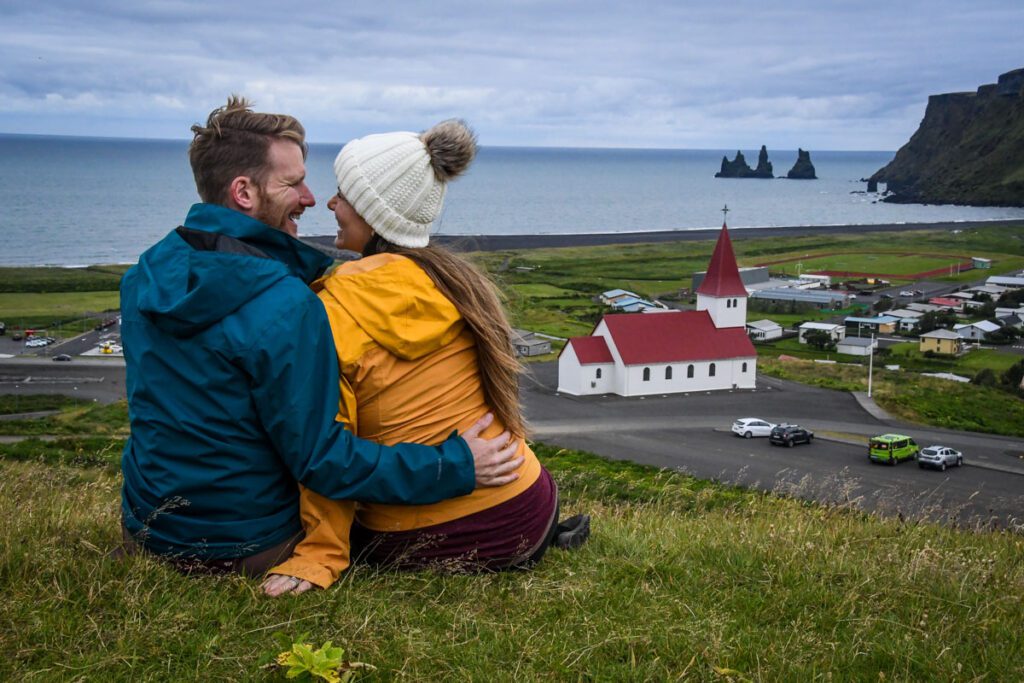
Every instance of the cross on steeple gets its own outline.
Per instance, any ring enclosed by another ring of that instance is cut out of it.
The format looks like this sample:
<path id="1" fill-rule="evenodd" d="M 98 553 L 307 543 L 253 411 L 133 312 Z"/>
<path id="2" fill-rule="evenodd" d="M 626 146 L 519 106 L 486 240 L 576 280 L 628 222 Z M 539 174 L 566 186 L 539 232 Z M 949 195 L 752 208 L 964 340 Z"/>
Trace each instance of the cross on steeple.
<path id="1" fill-rule="evenodd" d="M 730 210 L 727 205 L 724 205 L 722 210 L 723 214 L 723 224 L 726 224 L 727 214 Z"/>

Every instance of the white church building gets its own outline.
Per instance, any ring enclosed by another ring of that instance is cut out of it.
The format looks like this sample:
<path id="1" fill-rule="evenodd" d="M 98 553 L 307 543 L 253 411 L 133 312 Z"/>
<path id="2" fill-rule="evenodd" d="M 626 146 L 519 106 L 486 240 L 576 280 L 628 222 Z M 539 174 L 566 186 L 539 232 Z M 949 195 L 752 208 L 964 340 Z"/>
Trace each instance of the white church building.
<path id="1" fill-rule="evenodd" d="M 724 224 L 705 277 L 697 291 L 697 310 L 605 315 L 589 336 L 570 338 L 559 357 L 559 392 L 573 395 L 614 394 L 629 396 L 755 387 L 756 352 L 746 332 L 747 291 L 741 280 L 727 228 Z"/>

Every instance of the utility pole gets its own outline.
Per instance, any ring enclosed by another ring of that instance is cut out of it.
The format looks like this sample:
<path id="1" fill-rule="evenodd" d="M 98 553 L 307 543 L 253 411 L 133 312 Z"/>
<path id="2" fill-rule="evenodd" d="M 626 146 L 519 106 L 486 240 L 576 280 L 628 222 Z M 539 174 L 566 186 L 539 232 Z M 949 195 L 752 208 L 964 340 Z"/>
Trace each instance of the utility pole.
<path id="1" fill-rule="evenodd" d="M 873 361 L 875 337 L 874 333 L 871 334 L 871 345 L 869 348 L 869 371 L 868 384 L 867 397 L 871 399 L 872 393 L 873 365 Z"/>

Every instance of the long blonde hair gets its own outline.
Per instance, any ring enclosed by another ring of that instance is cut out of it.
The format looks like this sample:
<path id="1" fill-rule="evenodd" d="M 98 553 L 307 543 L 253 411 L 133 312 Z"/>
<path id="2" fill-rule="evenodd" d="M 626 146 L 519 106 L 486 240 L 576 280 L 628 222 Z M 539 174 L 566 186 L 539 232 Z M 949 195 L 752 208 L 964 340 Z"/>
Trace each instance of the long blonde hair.
<path id="1" fill-rule="evenodd" d="M 501 302 L 501 295 L 490 278 L 470 262 L 441 247 L 406 248 L 393 244 L 374 234 L 363 250 L 364 256 L 385 252 L 405 256 L 419 265 L 435 284 L 441 293 L 453 303 L 468 325 L 476 340 L 481 381 L 485 399 L 495 415 L 514 436 L 526 437 L 526 426 L 519 401 L 518 380 L 523 368 L 514 354 L 511 339 L 511 328 Z"/>

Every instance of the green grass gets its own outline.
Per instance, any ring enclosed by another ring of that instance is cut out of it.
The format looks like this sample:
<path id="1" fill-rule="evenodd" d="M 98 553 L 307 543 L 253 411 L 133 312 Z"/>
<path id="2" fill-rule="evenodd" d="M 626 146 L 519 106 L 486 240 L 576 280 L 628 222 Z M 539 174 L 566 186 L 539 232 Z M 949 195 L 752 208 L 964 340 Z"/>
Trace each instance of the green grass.
<path id="1" fill-rule="evenodd" d="M 811 254 L 800 258 L 801 272 L 828 271 L 860 272 L 901 275 L 909 275 L 941 268 L 949 268 L 950 264 L 961 264 L 965 259 L 952 255 L 947 257 L 929 256 L 922 256 L 911 253 L 862 252 L 847 252 L 849 253 L 823 255 L 819 256 Z M 796 261 L 772 266 L 772 270 L 776 269 L 796 274 Z"/>
<path id="2" fill-rule="evenodd" d="M 128 419 L 127 402 L 123 400 L 110 404 L 80 402 L 66 398 L 62 404 L 55 406 L 61 408 L 58 414 L 42 418 L 0 420 L 0 435 L 30 436 L 47 435 L 76 435 L 83 434 L 91 436 L 128 436 Z M 19 401 L 26 401 L 31 405 L 37 403 L 57 403 L 50 397 L 27 396 L 19 398 L 5 396 L 4 405 L 19 405 Z M 40 411 L 45 408 L 33 408 Z"/>
<path id="3" fill-rule="evenodd" d="M 1023 543 L 1018 535 L 877 518 L 839 507 L 824 507 L 726 487 L 644 467 L 538 445 L 538 453 L 559 481 L 565 515 L 583 511 L 593 514 L 593 537 L 575 552 L 551 551 L 534 571 L 477 576 L 384 572 L 359 566 L 332 589 L 273 601 L 258 594 L 255 581 L 234 577 L 183 577 L 147 557 L 111 560 L 106 553 L 118 544 L 120 478 L 105 452 L 97 466 L 81 461 L 0 459 L 0 580 L 6 591 L 0 606 L 0 679 L 34 681 L 285 680 L 266 665 L 279 650 L 274 634 L 342 644 L 351 658 L 377 667 L 358 680 L 482 680 L 712 680 L 1019 680 L 1024 674 Z"/>
<path id="4" fill-rule="evenodd" d="M 110 311 L 116 311 L 119 307 L 119 293 L 115 291 L 89 291 L 84 292 L 34 293 L 0 293 L 0 319 L 11 328 L 16 326 L 24 328 L 41 327 L 53 327 L 53 332 L 57 331 L 56 321 L 61 321 L 68 329 L 63 331 L 81 332 L 92 327 L 96 321 L 81 322 L 88 317 Z"/>
<path id="5" fill-rule="evenodd" d="M 1024 400 L 998 389 L 926 377 L 907 371 L 888 371 L 875 365 L 872 397 L 885 410 L 906 421 L 952 429 L 1024 437 Z M 768 375 L 830 389 L 846 391 L 867 391 L 867 370 L 864 366 L 821 364 L 807 360 L 781 361 L 762 356 L 759 360 L 758 371 Z"/>
<path id="6" fill-rule="evenodd" d="M 939 357 L 929 358 L 919 351 L 919 342 L 913 341 L 892 346 L 884 362 L 900 364 L 902 368 L 922 372 L 950 372 L 964 376 L 972 377 L 981 370 L 987 368 L 999 375 L 1021 360 L 1021 356 L 1003 350 L 981 349 L 974 349 L 962 356 L 953 358 Z"/>
<path id="7" fill-rule="evenodd" d="M 0 395 L 0 415 L 7 415 L 53 410 L 68 406 L 74 405 L 74 399 L 63 395 L 24 395 L 15 394 L 11 395 Z"/>
<path id="8" fill-rule="evenodd" d="M 125 265 L 108 265 L 81 268 L 37 267 L 0 267 L 0 292 L 10 293 L 15 292 L 33 293 L 66 292 L 118 291 L 120 279 L 129 266 Z"/>

